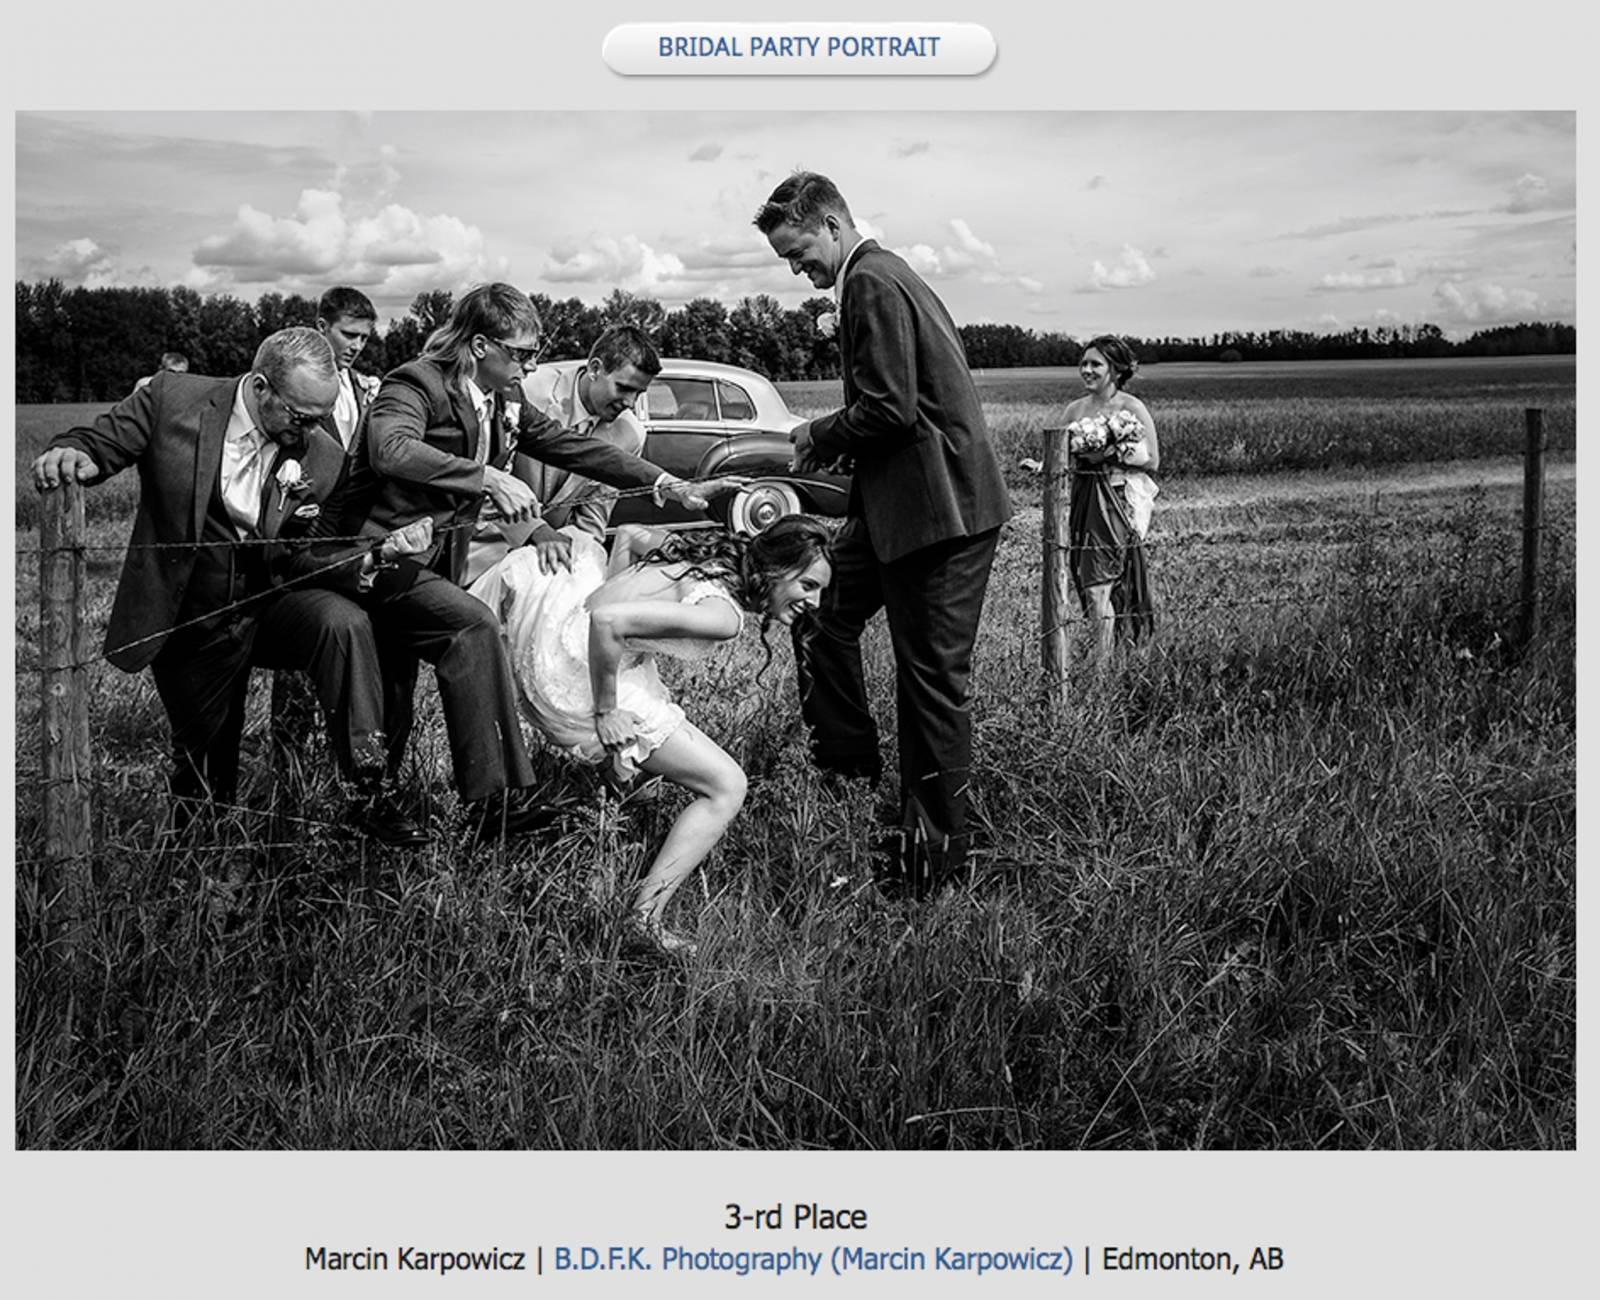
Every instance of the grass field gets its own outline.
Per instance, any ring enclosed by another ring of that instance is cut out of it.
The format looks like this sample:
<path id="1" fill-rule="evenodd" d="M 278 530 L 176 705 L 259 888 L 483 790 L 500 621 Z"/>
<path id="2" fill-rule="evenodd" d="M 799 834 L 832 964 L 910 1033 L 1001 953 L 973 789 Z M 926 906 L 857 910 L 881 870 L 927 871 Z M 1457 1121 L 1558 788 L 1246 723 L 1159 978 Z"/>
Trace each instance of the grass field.
<path id="1" fill-rule="evenodd" d="M 164 721 L 146 678 L 92 668 L 99 909 L 74 987 L 49 948 L 37 873 L 36 589 L 30 561 L 19 561 L 17 1139 L 21 1147 L 1118 1148 L 1571 1148 L 1575 1142 L 1575 526 L 1571 457 L 1551 465 L 1543 635 L 1526 651 L 1515 645 L 1518 465 L 1455 455 L 1387 455 L 1376 468 L 1173 474 L 1158 502 L 1151 546 L 1162 632 L 1099 683 L 1079 672 L 1059 713 L 1042 704 L 1036 664 L 1040 558 L 1036 481 L 1018 472 L 1019 518 L 1004 532 L 986 612 L 974 693 L 981 852 L 974 887 L 919 907 L 879 899 L 863 860 L 877 808 L 868 790 L 829 795 L 805 765 L 787 646 L 752 690 L 760 649 L 753 635 L 722 659 L 674 667 L 688 714 L 736 755 L 753 779 L 745 812 L 677 908 L 702 950 L 681 966 L 636 958 L 622 941 L 621 903 L 675 803 L 628 811 L 595 798 L 557 834 L 516 854 L 467 849 L 456 824 L 438 718 L 426 710 L 410 784 L 441 838 L 422 854 L 376 851 L 346 834 L 315 743 L 298 777 L 275 778 L 263 750 L 258 689 L 242 805 L 199 850 L 160 837 Z M 1296 440 L 1341 445 L 1373 410 L 1408 409 L 1419 423 L 1389 430 L 1400 453 L 1480 423 L 1516 448 L 1524 405 L 1542 405 L 1571 447 L 1572 367 L 1530 364 L 1342 380 L 1329 372 L 1225 392 L 1151 368 L 1144 390 L 1175 464 L 1196 440 L 1297 415 Z M 1069 391 L 1060 377 L 981 377 L 992 421 L 1011 464 Z M 91 626 L 104 626 L 127 525 L 107 503 L 96 510 Z M 892 686 L 885 638 L 870 637 L 868 668 L 892 736 Z M 584 792 L 585 778 L 542 756 L 551 781 Z M 794 391 L 796 410 L 822 409 L 825 392 Z"/>

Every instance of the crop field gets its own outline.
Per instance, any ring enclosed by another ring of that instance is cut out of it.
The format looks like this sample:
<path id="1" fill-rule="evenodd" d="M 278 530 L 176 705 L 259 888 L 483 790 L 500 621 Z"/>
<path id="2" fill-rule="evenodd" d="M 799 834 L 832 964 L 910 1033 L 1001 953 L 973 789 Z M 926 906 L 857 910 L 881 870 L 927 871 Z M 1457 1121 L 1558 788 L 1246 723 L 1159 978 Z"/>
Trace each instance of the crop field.
<path id="1" fill-rule="evenodd" d="M 986 607 L 973 692 L 979 844 L 974 882 L 922 905 L 881 898 L 866 855 L 885 791 L 827 789 L 807 766 L 787 643 L 764 674 L 757 633 L 710 661 L 669 665 L 686 713 L 738 759 L 752 779 L 745 811 L 674 909 L 701 949 L 686 962 L 643 958 L 624 942 L 622 905 L 679 797 L 622 808 L 550 753 L 537 758 L 550 786 L 581 805 L 556 832 L 514 851 L 469 848 L 457 816 L 433 687 L 425 680 L 407 788 L 437 840 L 419 853 L 375 849 L 345 831 L 325 752 L 313 737 L 287 762 L 267 753 L 265 678 L 255 685 L 240 801 L 200 844 L 163 833 L 166 726 L 148 678 L 90 666 L 97 904 L 80 964 L 70 972 L 50 938 L 39 874 L 36 504 L 18 483 L 17 1142 L 22 1148 L 1129 1149 L 1571 1149 L 1575 1144 L 1575 372 L 1569 357 L 1440 365 L 1151 367 L 1138 382 L 1161 431 L 1165 474 L 1149 543 L 1160 630 L 1099 677 L 1075 663 L 1061 704 L 1050 705 L 1039 673 L 1039 481 L 1022 467 L 1077 386 L 1071 371 L 979 376 L 1019 509 L 1003 537 Z M 1522 409 L 1543 407 L 1550 439 L 1541 632 L 1528 646 L 1516 637 Z M 91 492 L 90 644 L 107 619 L 136 484 Z M 886 637 L 875 627 L 865 649 L 884 736 L 892 738 L 894 691 Z M 18 471 L 71 409 L 18 410 Z M 786 385 L 795 411 L 827 410 L 838 386 Z"/>

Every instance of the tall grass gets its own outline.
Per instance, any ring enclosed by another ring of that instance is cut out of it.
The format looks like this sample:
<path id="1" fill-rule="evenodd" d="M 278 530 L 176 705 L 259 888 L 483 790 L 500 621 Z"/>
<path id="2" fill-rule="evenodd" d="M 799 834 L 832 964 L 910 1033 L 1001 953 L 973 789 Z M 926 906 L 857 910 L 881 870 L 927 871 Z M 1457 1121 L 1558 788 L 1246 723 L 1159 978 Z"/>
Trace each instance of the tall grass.
<path id="1" fill-rule="evenodd" d="M 1548 448 L 1563 458 L 1575 448 L 1575 370 L 1571 357 L 1529 357 L 1411 365 L 1404 363 L 1260 364 L 1241 374 L 1228 366 L 1157 365 L 1142 370 L 1130 389 L 1148 403 L 1159 430 L 1164 475 L 1314 470 L 1465 459 L 1521 454 L 1525 408 L 1543 408 Z M 1035 370 L 1014 374 L 999 370 L 978 376 L 992 437 L 1016 488 L 1028 481 L 1016 468 L 1023 459 L 1042 457 L 1042 430 L 1062 425 L 1065 406 L 1083 391 L 1074 370 Z M 789 406 L 801 415 L 815 416 L 838 407 L 843 392 L 839 383 L 780 384 Z"/>
<path id="2" fill-rule="evenodd" d="M 95 696 L 101 844 L 97 917 L 74 979 L 51 947 L 31 865 L 38 830 L 24 814 L 19 832 L 17 1142 L 26 1147 L 1119 1148 L 1564 1148 L 1575 1143 L 1574 577 L 1570 491 L 1553 500 L 1545 633 L 1530 651 L 1513 648 L 1513 494 L 1419 494 L 1393 515 L 1360 494 L 1334 509 L 1286 498 L 1219 515 L 1177 484 L 1163 497 L 1154 540 L 1162 635 L 1099 680 L 1080 672 L 1060 713 L 1041 704 L 1037 673 L 1038 523 L 1025 517 L 1005 533 L 989 599 L 976 686 L 978 869 L 973 887 L 922 905 L 886 902 L 872 889 L 866 853 L 879 802 L 864 786 L 832 794 L 806 766 L 785 649 L 752 695 L 757 646 L 677 673 L 691 715 L 729 747 L 753 778 L 747 809 L 678 907 L 702 950 L 686 964 L 640 958 L 622 939 L 622 900 L 677 803 L 619 810 L 546 755 L 550 781 L 589 793 L 584 813 L 530 849 L 470 850 L 454 820 L 436 717 L 426 718 L 411 784 L 442 838 L 422 854 L 380 851 L 348 837 L 314 752 L 301 778 L 271 782 L 264 754 L 247 760 L 256 784 L 202 846 L 158 836 L 161 711 L 131 680 L 108 674 Z M 869 673 L 879 700 L 892 700 L 887 646 L 869 637 Z"/>

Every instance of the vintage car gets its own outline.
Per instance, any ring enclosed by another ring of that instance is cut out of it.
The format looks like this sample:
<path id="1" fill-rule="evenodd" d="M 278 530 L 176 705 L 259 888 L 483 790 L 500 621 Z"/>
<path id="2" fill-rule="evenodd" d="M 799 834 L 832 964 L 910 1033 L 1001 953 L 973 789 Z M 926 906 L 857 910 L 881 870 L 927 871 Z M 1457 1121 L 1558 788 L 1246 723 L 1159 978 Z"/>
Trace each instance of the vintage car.
<path id="1" fill-rule="evenodd" d="M 778 517 L 801 512 L 826 516 L 843 516 L 849 489 L 849 477 L 826 472 L 791 475 L 789 431 L 803 421 L 790 413 L 773 383 L 757 373 L 732 365 L 663 357 L 662 370 L 641 399 L 637 411 L 648 431 L 643 456 L 678 476 L 695 480 L 718 475 L 740 475 L 751 480 L 740 492 L 714 503 L 710 515 L 740 532 L 757 532 Z M 611 524 L 644 523 L 673 529 L 705 524 L 707 516 L 671 504 L 658 508 L 648 495 L 622 498 L 612 513 Z M 560 369 L 577 369 L 582 361 L 551 362 Z"/>

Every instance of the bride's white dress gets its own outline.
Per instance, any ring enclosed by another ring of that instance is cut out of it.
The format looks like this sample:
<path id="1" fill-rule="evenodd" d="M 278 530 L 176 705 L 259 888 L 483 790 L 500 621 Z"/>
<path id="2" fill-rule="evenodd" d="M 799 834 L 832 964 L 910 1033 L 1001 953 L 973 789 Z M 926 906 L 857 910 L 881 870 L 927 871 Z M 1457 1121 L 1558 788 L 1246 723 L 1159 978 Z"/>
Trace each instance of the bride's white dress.
<path id="1" fill-rule="evenodd" d="M 570 756 L 594 764 L 608 757 L 595 732 L 589 664 L 589 618 L 587 600 L 605 581 L 606 552 L 593 538 L 574 528 L 560 530 L 572 540 L 571 569 L 542 574 L 533 549 L 515 549 L 469 587 L 469 593 L 486 603 L 499 617 L 525 714 L 552 744 Z M 722 643 L 710 640 L 633 638 L 619 670 L 617 705 L 640 718 L 639 734 L 620 754 L 630 764 L 640 763 L 682 725 L 686 717 L 657 673 L 656 654 L 690 659 L 703 657 Z M 675 599 L 686 605 L 719 598 L 740 609 L 727 590 L 715 581 L 680 582 Z"/>

